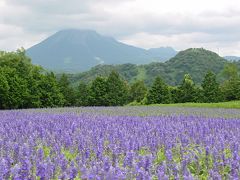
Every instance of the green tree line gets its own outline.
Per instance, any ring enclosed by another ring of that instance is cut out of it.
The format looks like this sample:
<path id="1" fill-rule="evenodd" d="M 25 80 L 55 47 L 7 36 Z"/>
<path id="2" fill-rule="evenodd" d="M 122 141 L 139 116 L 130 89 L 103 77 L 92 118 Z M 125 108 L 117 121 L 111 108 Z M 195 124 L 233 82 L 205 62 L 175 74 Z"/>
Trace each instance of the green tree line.
<path id="1" fill-rule="evenodd" d="M 99 76 L 89 83 L 80 82 L 77 87 L 72 87 L 67 75 L 63 74 L 58 79 L 54 73 L 46 71 L 39 66 L 31 64 L 31 60 L 25 55 L 25 51 L 22 49 L 15 52 L 0 52 L 0 109 L 36 108 L 74 106 L 120 106 L 128 104 L 160 104 L 194 102 L 219 102 L 235 100 L 240 100 L 240 79 L 237 66 L 231 63 L 227 64 L 222 71 L 221 76 L 223 83 L 219 84 L 215 74 L 210 71 L 206 74 L 200 86 L 195 84 L 190 74 L 185 74 L 182 78 L 182 82 L 177 86 L 168 86 L 161 77 L 157 76 L 150 87 L 146 87 L 144 81 L 136 81 L 131 84 L 127 83 L 117 72 L 113 71 L 106 77 Z"/>

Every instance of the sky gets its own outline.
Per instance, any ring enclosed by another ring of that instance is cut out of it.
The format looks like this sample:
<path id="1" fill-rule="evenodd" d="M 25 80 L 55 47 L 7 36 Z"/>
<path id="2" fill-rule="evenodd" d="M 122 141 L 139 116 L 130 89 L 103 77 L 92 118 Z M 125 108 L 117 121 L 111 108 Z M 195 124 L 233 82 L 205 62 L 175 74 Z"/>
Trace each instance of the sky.
<path id="1" fill-rule="evenodd" d="M 21 47 L 28 48 L 60 30 L 72 28 L 81 29 L 88 29 L 95 30 L 101 34 L 111 36 L 120 41 L 128 44 L 147 49 L 161 47 L 170 46 L 177 50 L 182 50 L 193 47 L 202 47 L 216 52 L 223 56 L 228 55 L 233 55 L 240 56 L 240 0 L 67 0 L 0 0 L 0 50 L 4 50 L 11 51 Z"/>

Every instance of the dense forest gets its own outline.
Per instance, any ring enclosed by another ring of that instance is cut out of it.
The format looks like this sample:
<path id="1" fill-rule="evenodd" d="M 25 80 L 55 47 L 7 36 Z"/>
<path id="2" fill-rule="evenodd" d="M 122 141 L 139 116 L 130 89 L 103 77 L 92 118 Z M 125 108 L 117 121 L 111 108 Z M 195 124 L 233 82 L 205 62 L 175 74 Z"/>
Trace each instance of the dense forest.
<path id="1" fill-rule="evenodd" d="M 200 102 L 217 102 L 235 100 L 240 100 L 240 84 L 239 69 L 236 63 L 224 63 L 221 71 L 219 66 L 218 73 L 222 75 L 217 78 L 216 71 L 204 71 L 205 73 L 200 83 L 196 83 L 192 77 L 187 71 L 188 68 L 182 73 L 176 76 L 181 79 L 180 83 L 174 86 L 168 84 L 164 77 L 159 74 L 152 71 L 152 76 L 153 82 L 148 86 L 143 80 L 139 79 L 128 81 L 118 72 L 113 70 L 103 76 L 96 76 L 93 80 L 85 81 L 80 81 L 77 85 L 73 86 L 68 76 L 64 74 L 56 76 L 53 72 L 49 72 L 38 66 L 32 64 L 30 58 L 26 57 L 25 50 L 21 49 L 15 52 L 0 52 L 0 109 L 32 108 L 75 106 L 120 106 L 128 104 L 146 104 L 169 103 Z M 178 66 L 177 62 L 172 59 L 167 63 L 172 63 Z M 130 65 L 129 70 L 134 70 Z M 184 62 L 184 56 L 180 54 Z M 190 69 L 195 66 L 193 63 Z M 220 65 L 222 60 L 220 59 Z"/>
<path id="2" fill-rule="evenodd" d="M 192 48 L 184 51 L 180 51 L 177 55 L 164 63 L 160 62 L 156 62 L 148 64 L 140 65 L 131 64 L 109 65 L 99 65 L 92 68 L 91 70 L 77 74 L 68 75 L 72 84 L 75 85 L 79 84 L 80 81 L 84 81 L 86 83 L 93 80 L 98 76 L 108 76 L 111 71 L 115 71 L 119 73 L 124 79 L 130 83 L 132 83 L 138 80 L 143 80 L 146 86 L 150 87 L 154 80 L 156 76 L 160 76 L 164 79 L 167 84 L 174 86 L 179 85 L 182 81 L 183 76 L 186 74 L 190 74 L 194 82 L 199 86 L 203 80 L 204 76 L 208 71 L 212 71 L 217 76 L 217 80 L 222 83 L 224 80 L 222 74 L 221 74 L 224 67 L 229 61 L 221 57 L 217 54 L 213 52 L 200 48 Z M 240 68 L 240 61 L 231 61 L 235 64 Z"/>

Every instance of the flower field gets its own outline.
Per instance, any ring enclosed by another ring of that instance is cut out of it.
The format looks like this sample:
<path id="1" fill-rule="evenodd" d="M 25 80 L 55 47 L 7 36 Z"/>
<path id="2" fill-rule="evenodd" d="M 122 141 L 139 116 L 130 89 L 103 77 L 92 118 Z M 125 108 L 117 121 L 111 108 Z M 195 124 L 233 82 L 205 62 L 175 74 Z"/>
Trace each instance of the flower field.
<path id="1" fill-rule="evenodd" d="M 84 179 L 162 179 L 240 179 L 240 110 L 226 109 L 182 108 L 145 106 L 145 107 L 78 108 L 11 111 L 0 111 L 0 179 Z"/>

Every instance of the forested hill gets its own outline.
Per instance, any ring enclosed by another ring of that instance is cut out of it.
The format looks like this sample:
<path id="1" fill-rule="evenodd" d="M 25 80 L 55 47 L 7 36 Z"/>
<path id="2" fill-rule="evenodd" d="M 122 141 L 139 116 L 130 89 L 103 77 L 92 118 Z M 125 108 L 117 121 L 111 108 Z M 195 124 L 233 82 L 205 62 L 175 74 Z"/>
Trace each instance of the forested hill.
<path id="1" fill-rule="evenodd" d="M 167 83 L 171 85 L 175 85 L 179 84 L 182 80 L 184 74 L 189 73 L 192 77 L 195 83 L 199 84 L 203 79 L 204 75 L 210 70 L 214 72 L 220 79 L 220 74 L 224 66 L 228 61 L 221 57 L 217 54 L 213 52 L 200 48 L 192 48 L 180 52 L 174 57 L 164 63 L 152 63 L 145 65 L 124 64 L 120 65 L 100 65 L 96 66 L 89 71 L 74 75 L 70 75 L 72 83 L 77 85 L 81 81 L 88 82 L 92 80 L 98 76 L 107 76 L 112 70 L 116 70 L 124 79 L 131 83 L 137 80 L 144 80 L 147 85 L 151 84 L 156 76 L 161 76 Z M 240 62 L 236 62 L 239 66 L 240 66 Z"/>
<path id="2" fill-rule="evenodd" d="M 26 56 L 24 48 L 14 52 L 0 52 L 0 109 L 38 108 L 51 107 L 74 106 L 118 106 L 130 103 L 152 104 L 161 103 L 207 102 L 216 102 L 236 100 L 240 100 L 240 74 L 237 66 L 221 58 L 215 53 L 201 49 L 189 49 L 180 53 L 174 58 L 165 63 L 154 63 L 146 65 L 139 65 L 127 64 L 115 66 L 108 65 L 95 67 L 90 71 L 80 74 L 71 76 L 71 81 L 76 85 L 72 87 L 68 77 L 64 74 L 57 78 L 54 73 L 46 71 L 42 68 L 31 63 L 31 59 Z M 219 84 L 215 74 L 221 74 L 218 78 L 222 78 Z M 145 80 L 146 84 L 138 80 Z M 178 85 L 176 86 L 168 86 L 170 85 Z"/>

